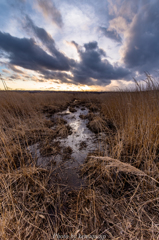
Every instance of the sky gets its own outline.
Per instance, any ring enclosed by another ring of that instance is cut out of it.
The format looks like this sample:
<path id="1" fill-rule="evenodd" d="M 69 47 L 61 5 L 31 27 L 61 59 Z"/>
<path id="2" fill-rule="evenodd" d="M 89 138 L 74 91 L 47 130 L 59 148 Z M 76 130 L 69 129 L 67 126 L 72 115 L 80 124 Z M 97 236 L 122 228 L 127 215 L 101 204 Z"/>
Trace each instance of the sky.
<path id="1" fill-rule="evenodd" d="M 9 89 L 24 90 L 36 90 L 103 91 L 113 91 L 119 89 L 131 88 L 134 84 L 133 78 L 140 82 L 144 81 L 146 71 L 154 77 L 158 77 L 159 63 L 159 0 L 0 0 L 0 71 L 1 77 L 6 83 Z M 2 81 L 0 81 L 0 89 L 3 89 Z"/>

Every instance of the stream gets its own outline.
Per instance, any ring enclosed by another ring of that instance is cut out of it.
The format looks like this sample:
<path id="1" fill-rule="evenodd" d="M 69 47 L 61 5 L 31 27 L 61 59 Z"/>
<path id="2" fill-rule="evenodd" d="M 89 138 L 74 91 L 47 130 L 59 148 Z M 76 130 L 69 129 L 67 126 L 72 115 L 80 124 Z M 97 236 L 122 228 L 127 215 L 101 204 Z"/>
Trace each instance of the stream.
<path id="1" fill-rule="evenodd" d="M 47 167 L 51 161 L 55 161 L 57 169 L 54 173 L 61 179 L 61 183 L 67 185 L 71 188 L 75 188 L 75 189 L 86 186 L 85 180 L 79 177 L 80 164 L 83 164 L 88 154 L 100 148 L 101 141 L 99 141 L 97 135 L 90 130 L 87 126 L 88 122 L 88 119 L 81 119 L 79 115 L 87 115 L 89 111 L 87 108 L 79 107 L 75 107 L 76 112 L 70 112 L 68 106 L 67 110 L 55 114 L 51 117 L 54 119 L 59 117 L 64 119 L 71 128 L 72 133 L 65 138 L 57 137 L 55 141 L 59 141 L 62 151 L 68 147 L 72 148 L 71 153 L 67 159 L 63 159 L 63 152 L 61 152 L 55 156 L 53 155 L 46 157 L 41 156 L 39 147 L 39 143 L 29 146 L 29 150 L 32 155 L 37 161 L 37 165 L 43 167 Z"/>

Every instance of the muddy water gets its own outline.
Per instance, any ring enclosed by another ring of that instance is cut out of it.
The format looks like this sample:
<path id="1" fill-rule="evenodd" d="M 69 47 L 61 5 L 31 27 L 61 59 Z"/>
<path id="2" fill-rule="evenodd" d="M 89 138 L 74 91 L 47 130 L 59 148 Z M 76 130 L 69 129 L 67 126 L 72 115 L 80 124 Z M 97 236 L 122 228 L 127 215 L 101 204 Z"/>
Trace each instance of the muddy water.
<path id="1" fill-rule="evenodd" d="M 64 147 L 70 146 L 73 150 L 72 157 L 70 157 L 74 160 L 72 164 L 71 165 L 78 167 L 79 165 L 83 163 L 83 161 L 87 156 L 88 153 L 96 149 L 97 145 L 97 138 L 95 134 L 87 128 L 88 119 L 83 120 L 79 117 L 81 114 L 86 115 L 88 114 L 88 109 L 83 110 L 80 108 L 76 108 L 77 112 L 73 113 L 69 112 L 68 108 L 65 112 L 60 113 L 57 115 L 61 115 L 64 120 L 66 120 L 72 129 L 72 134 L 70 135 L 66 138 L 60 139 L 62 138 L 58 138 L 56 139 L 61 141 L 61 145 Z M 79 145 L 83 142 L 85 142 L 85 146 L 81 149 Z M 71 162 L 67 163 L 70 164 L 70 163 Z"/>
<path id="2" fill-rule="evenodd" d="M 31 152 L 33 157 L 36 157 L 37 161 L 37 165 L 45 167 L 53 160 L 56 164 L 57 168 L 56 173 L 61 180 L 61 183 L 69 185 L 72 188 L 78 188 L 85 185 L 85 180 L 79 177 L 79 172 L 80 166 L 84 161 L 88 154 L 88 153 L 92 152 L 97 149 L 99 149 L 99 144 L 97 140 L 97 136 L 91 131 L 87 127 L 88 119 L 82 119 L 79 117 L 81 114 L 86 115 L 88 114 L 88 109 L 84 109 L 79 106 L 74 113 L 70 112 L 69 108 L 65 111 L 57 113 L 52 117 L 55 118 L 60 117 L 67 121 L 67 124 L 72 128 L 72 134 L 67 136 L 66 138 L 59 138 L 61 137 L 56 138 L 56 141 L 59 141 L 61 146 L 62 151 L 56 156 L 42 157 L 40 154 L 39 145 L 35 144 L 29 147 L 30 152 Z M 63 150 L 67 148 L 68 147 L 72 148 L 72 153 L 64 159 L 63 157 L 64 155 Z"/>

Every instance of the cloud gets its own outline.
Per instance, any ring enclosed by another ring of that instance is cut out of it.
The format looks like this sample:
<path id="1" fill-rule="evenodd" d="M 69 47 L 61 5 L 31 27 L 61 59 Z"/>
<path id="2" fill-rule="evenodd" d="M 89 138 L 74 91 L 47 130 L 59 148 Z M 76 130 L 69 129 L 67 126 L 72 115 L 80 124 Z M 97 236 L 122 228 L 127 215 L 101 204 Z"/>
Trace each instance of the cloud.
<path id="1" fill-rule="evenodd" d="M 116 29 L 117 32 L 122 33 L 126 32 L 128 30 L 129 24 L 126 19 L 121 16 L 117 16 L 119 17 L 113 18 L 113 19 L 109 21 L 110 25 L 111 28 Z"/>
<path id="2" fill-rule="evenodd" d="M 131 69 L 138 70 L 141 74 L 145 71 L 149 71 L 154 70 L 159 68 L 159 40 L 158 42 L 159 36 L 159 1 L 155 0 L 157 1 L 153 1 L 150 3 L 142 6 L 142 7 L 138 13 L 134 17 L 129 29 L 127 33 L 127 37 L 124 45 L 122 49 L 122 59 L 126 66 Z"/>
<path id="3" fill-rule="evenodd" d="M 39 39 L 40 39 L 41 42 L 49 48 L 47 49 L 51 48 L 49 49 L 53 48 L 51 47 L 55 48 L 54 46 L 55 42 L 53 38 L 52 39 L 51 35 L 46 32 L 46 30 L 35 25 L 31 19 L 28 15 L 25 15 L 24 21 L 23 23 L 23 27 L 26 31 L 32 35 L 33 35 Z"/>
<path id="4" fill-rule="evenodd" d="M 69 74 L 65 72 L 55 71 L 42 70 L 41 73 L 43 76 L 43 78 L 50 80 L 52 80 L 53 79 L 55 83 L 55 80 L 59 80 L 60 83 L 74 83 L 74 79 Z"/>
<path id="5" fill-rule="evenodd" d="M 65 56 L 59 51 L 56 48 L 54 39 L 42 28 L 37 27 L 30 18 L 27 18 L 27 26 L 28 30 L 31 30 L 35 37 L 41 41 L 44 46 L 46 46 L 50 53 L 49 54 L 41 48 L 33 38 L 20 38 L 14 37 L 7 33 L 0 32 L 0 49 L 7 54 L 10 67 L 14 71 L 19 70 L 14 66 L 19 66 L 28 69 L 36 71 L 41 74 L 43 78 L 51 80 L 57 80 L 62 83 L 66 83 L 88 85 L 101 85 L 105 86 L 111 83 L 111 80 L 115 79 L 118 80 L 124 79 L 130 75 L 130 71 L 122 67 L 118 66 L 118 64 L 112 65 L 106 58 L 106 54 L 104 50 L 98 47 L 98 43 L 95 41 L 86 43 L 82 46 L 78 45 L 75 41 L 70 42 L 76 48 L 80 58 L 80 61 L 78 62 Z"/>
<path id="6" fill-rule="evenodd" d="M 122 42 L 122 39 L 118 32 L 117 33 L 116 29 L 112 28 L 114 29 L 109 29 L 104 27 L 100 27 L 99 29 L 104 35 L 104 36 L 113 40 L 120 43 Z"/>
<path id="7" fill-rule="evenodd" d="M 24 24 L 23 22 L 24 28 L 25 30 L 31 32 L 31 35 L 36 37 L 37 39 L 41 41 L 41 42 L 54 57 L 56 57 L 61 65 L 65 65 L 67 61 L 69 64 L 73 64 L 74 61 L 72 59 L 68 59 L 66 56 L 56 49 L 55 42 L 53 38 L 52 38 L 50 34 L 48 34 L 46 30 L 35 25 L 29 16 L 28 17 L 26 14 Z"/>
<path id="8" fill-rule="evenodd" d="M 15 68 L 17 67 L 11 64 L 8 64 L 8 67 L 15 72 L 19 73 L 24 74 L 24 72 L 20 70 L 17 68 Z"/>
<path id="9" fill-rule="evenodd" d="M 88 51 L 90 50 L 94 50 L 98 48 L 98 45 L 96 41 L 92 41 L 94 42 L 90 42 L 86 44 L 84 44 L 85 49 Z"/>
<path id="10" fill-rule="evenodd" d="M 6 0 L 6 1 L 9 5 L 11 7 L 10 11 L 11 9 L 13 14 L 13 12 L 16 12 L 16 18 L 19 14 L 20 12 L 22 15 L 25 10 L 27 1 L 25 0 Z"/>
<path id="11" fill-rule="evenodd" d="M 137 12 L 140 6 L 142 1 L 136 0 L 131 1 L 125 0 L 108 0 L 109 6 L 108 4 L 109 11 L 109 15 L 110 19 L 112 19 L 121 16 L 127 20 L 127 22 L 131 21 L 132 20 L 134 16 Z M 145 3 L 149 1 L 150 0 L 144 0 Z"/>
<path id="12" fill-rule="evenodd" d="M 84 44 L 84 50 L 80 48 L 78 44 L 74 42 L 72 42 L 76 47 L 79 54 L 80 58 L 81 61 L 73 68 L 72 73 L 74 76 L 74 81 L 82 84 L 93 85 L 106 85 L 110 84 L 111 80 L 116 79 L 123 79 L 127 77 L 130 73 L 131 72 L 124 68 L 117 65 L 117 63 L 114 67 L 107 59 L 103 59 L 106 55 L 106 54 L 103 50 L 99 48 L 97 42 L 90 42 L 86 44 Z"/>
<path id="13" fill-rule="evenodd" d="M 54 4 L 51 0 L 35 0 L 37 1 L 38 9 L 43 13 L 44 17 L 48 18 L 50 20 L 51 18 L 52 23 L 56 24 L 57 26 L 61 28 L 63 26 L 63 22 L 61 14 Z"/>
<path id="14" fill-rule="evenodd" d="M 0 30 L 0 48 L 4 51 L 10 56 L 8 56 L 10 63 L 10 64 L 19 66 L 28 69 L 40 71 L 42 69 L 59 70 L 64 71 L 68 71 L 70 68 L 69 63 L 69 59 L 65 57 L 63 57 L 63 61 L 61 63 L 61 58 L 58 58 L 58 54 L 54 56 L 50 55 L 37 45 L 34 39 L 22 38 L 20 38 L 14 37 L 7 33 L 2 33 Z"/>
<path id="15" fill-rule="evenodd" d="M 14 74 L 9 77 L 11 81 L 12 80 L 17 80 L 22 79 L 22 76 L 18 74 Z"/>
<path id="16" fill-rule="evenodd" d="M 108 0 L 109 5 L 108 3 L 109 15 L 108 13 L 109 19 L 109 29 L 114 29 L 118 32 L 116 33 L 122 33 L 124 36 L 125 38 L 125 35 L 130 25 L 133 20 L 134 16 L 138 13 L 139 9 L 140 9 L 143 2 L 145 3 L 149 1 L 149 0 L 140 1 L 138 0 L 129 1 L 127 0 Z"/>
<path id="17" fill-rule="evenodd" d="M 10 71 L 7 69 L 2 69 L 2 72 L 10 74 Z"/>

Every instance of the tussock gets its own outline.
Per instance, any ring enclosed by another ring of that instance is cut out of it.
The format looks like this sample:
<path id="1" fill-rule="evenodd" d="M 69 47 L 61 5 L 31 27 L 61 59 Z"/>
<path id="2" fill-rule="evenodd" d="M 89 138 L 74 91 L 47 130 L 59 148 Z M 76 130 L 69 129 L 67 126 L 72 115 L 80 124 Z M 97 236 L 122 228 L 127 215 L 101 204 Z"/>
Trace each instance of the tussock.
<path id="1" fill-rule="evenodd" d="M 142 171 L 135 167 L 127 163 L 122 162 L 117 159 L 115 159 L 108 157 L 102 157 L 90 156 L 90 158 L 94 158 L 98 160 L 98 159 L 103 161 L 103 169 L 105 169 L 105 171 L 112 169 L 115 169 L 117 173 L 118 172 L 124 172 L 128 174 L 133 174 L 139 176 L 146 176 L 146 174 Z"/>
<path id="2" fill-rule="evenodd" d="M 100 117 L 98 116 L 94 116 L 93 120 L 88 123 L 88 126 L 93 132 L 98 133 L 102 131 L 104 131 L 105 125 L 106 125 L 104 120 Z"/>
<path id="3" fill-rule="evenodd" d="M 47 157 L 51 155 L 55 155 L 59 154 L 61 150 L 60 143 L 59 141 L 55 141 L 51 142 L 47 139 L 46 141 L 40 143 L 40 154 L 45 157 Z"/>
<path id="4" fill-rule="evenodd" d="M 62 138 L 66 138 L 70 133 L 71 135 L 71 129 L 69 125 L 60 124 L 62 125 L 57 125 L 56 130 L 57 136 Z"/>
<path id="5" fill-rule="evenodd" d="M 99 106 L 95 105 L 97 104 L 92 104 L 92 103 L 88 106 L 89 108 L 92 112 L 96 112 L 99 111 Z"/>

